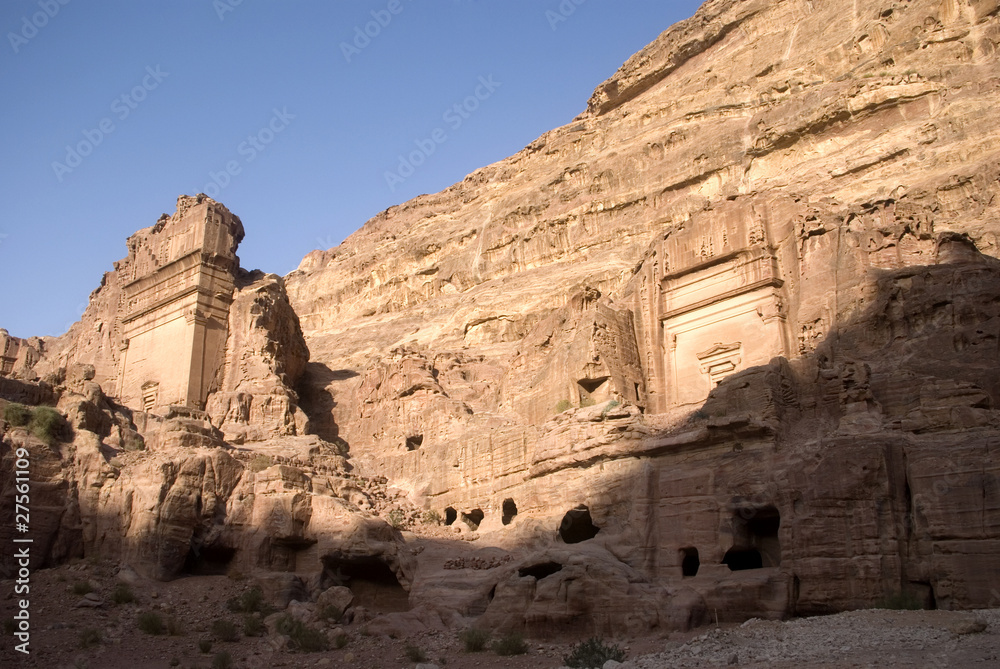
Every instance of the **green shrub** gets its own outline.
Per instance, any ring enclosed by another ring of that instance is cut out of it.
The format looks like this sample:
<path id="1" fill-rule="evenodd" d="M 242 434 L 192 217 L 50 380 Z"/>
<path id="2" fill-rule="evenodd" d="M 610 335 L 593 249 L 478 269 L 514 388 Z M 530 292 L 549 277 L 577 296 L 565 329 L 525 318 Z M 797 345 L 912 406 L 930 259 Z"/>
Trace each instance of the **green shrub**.
<path id="1" fill-rule="evenodd" d="M 620 405 L 620 402 L 616 400 L 610 400 L 602 410 L 601 415 L 602 417 L 606 416 L 609 412 Z"/>
<path id="2" fill-rule="evenodd" d="M 624 662 L 625 654 L 617 645 L 607 645 L 599 638 L 593 637 L 574 646 L 571 653 L 564 657 L 564 664 L 575 669 L 600 669 L 609 659 L 618 662 Z"/>
<path id="3" fill-rule="evenodd" d="M 276 627 L 278 633 L 289 637 L 291 648 L 305 652 L 315 652 L 326 650 L 328 646 L 328 639 L 322 632 L 307 626 L 299 620 L 286 613 L 278 619 Z"/>
<path id="4" fill-rule="evenodd" d="M 458 636 L 463 645 L 465 652 L 482 652 L 487 648 L 492 634 L 489 631 L 476 628 L 468 628 L 460 632 Z"/>
<path id="5" fill-rule="evenodd" d="M 406 518 L 405 513 L 399 508 L 390 510 L 386 517 L 391 526 L 397 529 L 402 529 L 405 525 Z"/>
<path id="6" fill-rule="evenodd" d="M 266 626 L 262 619 L 258 616 L 250 614 L 251 615 L 245 615 L 243 621 L 243 632 L 246 637 L 253 637 L 264 636 L 266 633 Z"/>
<path id="7" fill-rule="evenodd" d="M 201 653 L 206 654 L 210 652 L 212 648 L 213 642 L 209 639 L 201 639 L 198 643 L 198 648 Z"/>
<path id="8" fill-rule="evenodd" d="M 137 623 L 140 630 L 148 634 L 155 635 L 160 635 L 164 633 L 164 623 L 162 618 L 157 612 L 148 611 L 140 614 L 138 617 Z"/>
<path id="9" fill-rule="evenodd" d="M 212 662 L 211 669 L 231 669 L 234 665 L 232 656 L 227 651 L 221 651 L 214 656 Z"/>
<path id="10" fill-rule="evenodd" d="M 112 591 L 111 599 L 114 604 L 118 605 L 135 602 L 135 596 L 130 586 L 125 583 L 118 583 Z"/>
<path id="11" fill-rule="evenodd" d="M 93 587 L 89 582 L 85 581 L 78 581 L 71 586 L 71 590 L 72 594 L 82 596 L 87 594 L 93 591 Z"/>
<path id="12" fill-rule="evenodd" d="M 79 637 L 80 647 L 85 649 L 101 644 L 101 634 L 96 628 L 86 628 L 81 631 Z"/>
<path id="13" fill-rule="evenodd" d="M 30 408 L 18 403 L 9 403 L 4 409 L 3 417 L 6 422 L 15 427 L 22 427 L 28 425 L 32 416 L 32 412 Z"/>
<path id="14" fill-rule="evenodd" d="M 555 409 L 556 413 L 561 413 L 571 408 L 572 406 L 571 402 L 566 399 L 562 399 L 555 405 Z"/>
<path id="15" fill-rule="evenodd" d="M 582 408 L 587 407 L 594 406 L 596 403 L 594 399 L 590 397 L 582 397 L 579 406 Z"/>
<path id="16" fill-rule="evenodd" d="M 429 510 L 424 513 L 422 517 L 422 524 L 433 524 L 440 525 L 442 522 L 442 518 L 439 512 L 435 510 Z"/>
<path id="17" fill-rule="evenodd" d="M 344 633 L 340 633 L 334 637 L 333 643 L 334 649 L 342 649 L 348 644 L 349 640 L 348 636 Z"/>
<path id="18" fill-rule="evenodd" d="M 236 597 L 230 598 L 227 602 L 227 606 L 232 612 L 255 613 L 260 613 L 266 616 L 274 612 L 273 608 L 268 604 L 260 587 L 255 586 Z"/>
<path id="19" fill-rule="evenodd" d="M 29 428 L 33 435 L 50 446 L 54 444 L 62 431 L 65 422 L 63 416 L 55 410 L 49 407 L 37 407 L 32 413 Z"/>
<path id="20" fill-rule="evenodd" d="M 426 661 L 427 657 L 424 651 L 416 645 L 409 644 L 405 646 L 404 653 L 409 660 L 416 663 L 421 663 Z"/>
<path id="21" fill-rule="evenodd" d="M 239 638 L 239 633 L 234 623 L 228 620 L 218 619 L 212 623 L 211 630 L 213 635 L 219 640 L 225 642 L 236 642 Z"/>
<path id="22" fill-rule="evenodd" d="M 517 633 L 511 633 L 498 639 L 492 643 L 491 647 L 494 653 L 501 656 L 508 656 L 524 654 L 528 652 L 528 646 L 521 635 Z"/>

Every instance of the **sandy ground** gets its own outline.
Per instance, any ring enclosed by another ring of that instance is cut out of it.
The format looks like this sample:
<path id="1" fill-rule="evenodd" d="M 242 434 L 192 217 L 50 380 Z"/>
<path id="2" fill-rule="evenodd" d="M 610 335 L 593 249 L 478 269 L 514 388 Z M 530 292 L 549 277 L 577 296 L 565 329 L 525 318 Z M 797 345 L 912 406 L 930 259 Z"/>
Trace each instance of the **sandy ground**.
<path id="1" fill-rule="evenodd" d="M 419 648 L 429 661 L 444 669 L 557 668 L 573 643 L 528 641 L 529 651 L 523 656 L 501 657 L 491 652 L 466 653 L 453 632 L 431 632 L 399 640 L 370 634 L 360 625 L 343 626 L 348 642 L 343 648 L 316 653 L 298 653 L 274 648 L 276 637 L 244 637 L 234 642 L 222 642 L 212 637 L 211 626 L 218 618 L 230 620 L 242 630 L 242 615 L 227 610 L 227 600 L 245 590 L 249 584 L 222 576 L 187 577 L 168 583 L 143 582 L 133 586 L 137 602 L 114 605 L 110 596 L 117 582 L 112 565 L 85 561 L 32 574 L 30 601 L 31 628 L 30 655 L 15 652 L 16 639 L 5 628 L 0 640 L 0 667 L 119 669 L 212 668 L 216 654 L 224 650 L 233 658 L 233 668 L 300 667 L 350 667 L 354 669 L 414 668 L 418 663 L 407 656 L 407 646 Z M 966 612 L 871 610 L 783 622 L 753 620 L 743 624 L 704 628 L 692 632 L 615 641 L 629 657 L 621 669 L 656 669 L 670 667 L 876 667 L 1000 667 L 1000 610 Z M 153 636 L 140 631 L 136 622 L 140 612 L 155 611 L 180 622 L 178 634 Z M 0 586 L 0 618 L 7 628 L 17 608 L 13 581 L 1 581 Z M 75 584 L 87 581 L 104 604 L 94 608 L 76 605 L 84 598 L 72 592 Z M 95 629 L 101 640 L 84 648 L 82 638 Z M 210 652 L 200 652 L 199 640 L 212 640 Z"/>

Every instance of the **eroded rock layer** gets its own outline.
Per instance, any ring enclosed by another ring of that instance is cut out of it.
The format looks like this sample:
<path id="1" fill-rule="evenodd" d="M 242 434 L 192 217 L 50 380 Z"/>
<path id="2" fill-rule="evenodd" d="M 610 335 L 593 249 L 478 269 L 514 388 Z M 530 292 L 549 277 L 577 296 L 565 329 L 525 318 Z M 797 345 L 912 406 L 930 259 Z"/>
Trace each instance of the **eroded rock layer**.
<path id="1" fill-rule="evenodd" d="M 336 249 L 313 252 L 286 278 L 239 271 L 233 243 L 199 257 L 217 290 L 191 319 L 210 318 L 216 362 L 184 406 L 137 403 L 120 390 L 129 305 L 143 241 L 187 220 L 219 221 L 238 244 L 238 219 L 204 196 L 180 199 L 177 214 L 134 236 L 130 256 L 105 278 L 82 321 L 60 340 L 32 342 L 34 366 L 17 349 L 6 365 L 47 381 L 8 389 L 44 401 L 53 394 L 73 433 L 48 450 L 23 427 L 5 426 L 4 459 L 19 445 L 32 448 L 47 485 L 43 559 L 52 562 L 95 549 L 119 557 L 158 579 L 235 567 L 256 574 L 273 600 L 361 601 L 351 615 L 388 634 L 470 621 L 533 633 L 611 634 L 689 627 L 703 622 L 826 612 L 868 606 L 899 593 L 927 607 L 966 608 L 998 605 L 1000 532 L 1000 135 L 996 134 L 1000 30 L 997 0 L 710 0 L 692 18 L 669 29 L 598 87 L 581 116 L 438 194 L 422 196 L 379 214 Z M 148 276 L 179 267 L 151 255 Z"/>

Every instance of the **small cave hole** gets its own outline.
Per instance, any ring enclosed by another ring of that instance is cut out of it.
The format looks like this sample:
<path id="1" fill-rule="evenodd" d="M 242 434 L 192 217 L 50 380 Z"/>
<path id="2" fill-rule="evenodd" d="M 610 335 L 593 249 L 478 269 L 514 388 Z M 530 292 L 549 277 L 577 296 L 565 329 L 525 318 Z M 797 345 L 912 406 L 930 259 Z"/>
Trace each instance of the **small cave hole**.
<path id="1" fill-rule="evenodd" d="M 324 568 L 322 579 L 325 588 L 335 585 L 346 586 L 353 592 L 355 605 L 362 605 L 370 611 L 380 614 L 409 611 L 409 596 L 393 570 L 381 556 L 327 556 L 321 558 Z"/>
<path id="2" fill-rule="evenodd" d="M 450 506 L 445 508 L 445 525 L 452 525 L 457 519 L 457 510 Z"/>
<path id="3" fill-rule="evenodd" d="M 213 544 L 206 546 L 192 546 L 187 555 L 182 569 L 183 573 L 191 575 L 224 575 L 228 572 L 230 564 L 237 551 L 233 548 L 218 544 Z"/>
<path id="4" fill-rule="evenodd" d="M 697 548 L 690 547 L 680 549 L 682 556 L 681 566 L 683 577 L 692 577 L 697 575 L 700 565 L 700 560 Z"/>
<path id="5" fill-rule="evenodd" d="M 534 577 L 537 581 L 559 572 L 564 566 L 555 562 L 546 562 L 525 567 L 519 568 L 518 573 L 520 577 Z"/>
<path id="6" fill-rule="evenodd" d="M 594 525 L 588 506 L 580 505 L 566 513 L 560 524 L 559 534 L 563 541 L 568 544 L 579 543 L 594 538 L 601 529 Z"/>
<path id="7" fill-rule="evenodd" d="M 512 498 L 508 498 L 504 500 L 502 507 L 502 525 L 509 525 L 518 512 L 516 504 Z"/>
<path id="8" fill-rule="evenodd" d="M 407 437 L 405 441 L 405 446 L 408 451 L 412 451 L 416 450 L 422 446 L 423 440 L 423 434 L 418 434 L 416 435 L 412 435 Z"/>
<path id="9" fill-rule="evenodd" d="M 723 561 L 733 571 L 781 566 L 781 550 L 779 538 L 780 514 L 773 505 L 763 507 L 746 507 L 738 509 L 733 519 L 733 545 L 726 554 Z"/>
<path id="10" fill-rule="evenodd" d="M 485 515 L 481 509 L 477 508 L 467 513 L 463 512 L 462 515 L 462 520 L 468 525 L 471 530 L 477 530 Z"/>
<path id="11" fill-rule="evenodd" d="M 736 571 L 758 569 L 763 568 L 763 562 L 761 552 L 755 549 L 741 549 L 731 548 L 725 555 L 723 559 L 723 564 L 727 565 L 731 571 Z"/>

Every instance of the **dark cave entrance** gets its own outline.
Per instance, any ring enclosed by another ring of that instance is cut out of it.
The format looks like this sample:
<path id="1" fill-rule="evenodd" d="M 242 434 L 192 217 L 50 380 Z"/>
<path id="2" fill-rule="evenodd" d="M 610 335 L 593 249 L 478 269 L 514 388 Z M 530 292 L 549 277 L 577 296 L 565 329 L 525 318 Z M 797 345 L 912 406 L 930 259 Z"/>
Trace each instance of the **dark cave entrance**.
<path id="1" fill-rule="evenodd" d="M 732 571 L 736 571 L 781 566 L 781 550 L 779 538 L 780 515 L 774 505 L 756 508 L 745 508 L 739 509 L 733 519 L 733 545 L 725 555 L 723 561 Z"/>
<path id="2" fill-rule="evenodd" d="M 566 513 L 560 524 L 559 535 L 566 544 L 579 543 L 594 538 L 600 530 L 593 522 L 589 509 L 586 505 L 579 505 Z"/>
<path id="3" fill-rule="evenodd" d="M 563 565 L 555 562 L 546 562 L 519 568 L 518 573 L 521 578 L 530 576 L 540 580 L 558 572 L 562 570 Z"/>
<path id="4" fill-rule="evenodd" d="M 423 442 L 423 434 L 417 434 L 406 437 L 405 442 L 405 446 L 407 451 L 412 451 L 416 450 L 422 446 Z"/>
<path id="5" fill-rule="evenodd" d="M 200 546 L 192 545 L 186 556 L 182 572 L 189 575 L 225 575 L 228 571 L 236 552 L 233 548 L 216 543 L 206 546 Z"/>
<path id="6" fill-rule="evenodd" d="M 445 508 L 445 525 L 452 525 L 457 519 L 457 510 L 450 506 Z"/>
<path id="7" fill-rule="evenodd" d="M 512 498 L 506 498 L 502 505 L 502 525 L 509 525 L 518 512 L 517 506 Z"/>
<path id="8" fill-rule="evenodd" d="M 462 512 L 462 519 L 468 526 L 473 531 L 478 529 L 485 516 L 484 512 L 481 509 L 477 508 L 466 513 Z"/>
<path id="9" fill-rule="evenodd" d="M 355 597 L 354 604 L 363 606 L 370 611 L 378 614 L 409 611 L 409 596 L 392 569 L 384 559 L 378 556 L 345 557 L 341 556 L 326 556 L 321 559 L 324 566 L 322 577 L 323 588 L 339 585 L 349 587 Z"/>
<path id="10" fill-rule="evenodd" d="M 700 567 L 700 561 L 698 548 L 690 547 L 680 549 L 682 559 L 681 563 L 682 575 L 684 578 L 696 576 Z"/>

